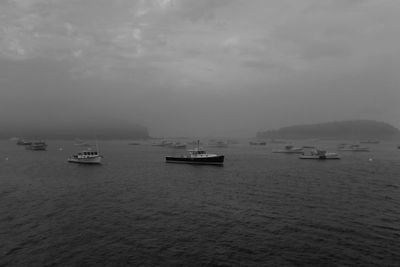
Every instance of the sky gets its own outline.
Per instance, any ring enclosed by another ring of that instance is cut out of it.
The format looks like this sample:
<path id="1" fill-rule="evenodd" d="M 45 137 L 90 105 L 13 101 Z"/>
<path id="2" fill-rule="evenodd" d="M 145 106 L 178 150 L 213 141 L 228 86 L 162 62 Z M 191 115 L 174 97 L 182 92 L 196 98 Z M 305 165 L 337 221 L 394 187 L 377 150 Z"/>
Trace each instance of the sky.
<path id="1" fill-rule="evenodd" d="M 20 124 L 64 126 L 135 122 L 146 126 L 152 136 L 217 136 L 252 137 L 258 131 L 292 125 L 355 119 L 382 120 L 400 128 L 400 52 L 400 1 L 392 0 L 147 0 L 0 0 L 0 123 L 7 127 L 14 127 Z"/>

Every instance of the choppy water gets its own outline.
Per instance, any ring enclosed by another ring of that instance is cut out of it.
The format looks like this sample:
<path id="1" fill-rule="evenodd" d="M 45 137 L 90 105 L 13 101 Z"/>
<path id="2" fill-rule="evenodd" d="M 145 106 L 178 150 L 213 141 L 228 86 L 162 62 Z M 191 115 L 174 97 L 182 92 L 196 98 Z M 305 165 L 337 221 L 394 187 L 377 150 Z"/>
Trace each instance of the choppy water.
<path id="1" fill-rule="evenodd" d="M 342 161 L 315 161 L 299 160 L 296 155 L 271 154 L 272 147 L 254 147 L 240 145 L 218 150 L 227 156 L 225 167 L 165 164 L 163 156 L 175 152 L 164 148 L 148 146 L 128 146 L 126 142 L 103 142 L 100 147 L 105 157 L 103 166 L 85 166 L 67 163 L 65 159 L 77 149 L 71 142 L 59 141 L 49 142 L 48 152 L 28 151 L 7 141 L 1 141 L 0 161 L 0 266 L 9 266 L 211 266 L 400 266 L 400 151 L 392 144 L 370 145 L 372 152 L 362 153 L 342 153 Z M 333 142 L 324 144 L 328 148 L 337 145 Z"/>

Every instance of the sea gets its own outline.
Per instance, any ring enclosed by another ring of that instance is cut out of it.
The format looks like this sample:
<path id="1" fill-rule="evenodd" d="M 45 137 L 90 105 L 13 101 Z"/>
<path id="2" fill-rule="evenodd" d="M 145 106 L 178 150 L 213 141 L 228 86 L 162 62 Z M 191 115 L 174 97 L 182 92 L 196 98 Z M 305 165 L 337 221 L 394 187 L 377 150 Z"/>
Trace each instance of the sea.
<path id="1" fill-rule="evenodd" d="M 203 166 L 165 163 L 165 155 L 181 155 L 185 151 L 153 146 L 148 143 L 128 146 L 128 141 L 99 141 L 100 151 L 104 156 L 102 166 L 91 166 L 67 163 L 67 157 L 79 150 L 71 141 L 48 141 L 48 151 L 30 151 L 9 141 L 0 141 L 0 266 L 364 266 L 400 266 L 400 150 L 395 143 L 368 144 L 370 152 L 340 152 L 341 160 L 299 160 L 298 155 L 272 154 L 271 149 L 282 147 L 283 143 L 264 146 L 251 146 L 244 142 L 224 148 L 207 148 L 208 152 L 225 154 L 225 166 Z M 339 141 L 315 141 L 317 146 L 334 152 Z M 298 141 L 298 145 L 309 145 Z"/>

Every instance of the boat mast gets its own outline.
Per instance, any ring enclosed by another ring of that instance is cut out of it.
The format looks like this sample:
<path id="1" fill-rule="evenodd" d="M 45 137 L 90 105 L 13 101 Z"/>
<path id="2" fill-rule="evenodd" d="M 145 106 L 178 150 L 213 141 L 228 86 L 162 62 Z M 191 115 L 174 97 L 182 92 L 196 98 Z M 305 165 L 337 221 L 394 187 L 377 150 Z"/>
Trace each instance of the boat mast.
<path id="1" fill-rule="evenodd" d="M 99 152 L 99 148 L 97 138 L 97 134 L 95 131 L 95 138 L 96 150 L 99 155 L 100 153 Z"/>

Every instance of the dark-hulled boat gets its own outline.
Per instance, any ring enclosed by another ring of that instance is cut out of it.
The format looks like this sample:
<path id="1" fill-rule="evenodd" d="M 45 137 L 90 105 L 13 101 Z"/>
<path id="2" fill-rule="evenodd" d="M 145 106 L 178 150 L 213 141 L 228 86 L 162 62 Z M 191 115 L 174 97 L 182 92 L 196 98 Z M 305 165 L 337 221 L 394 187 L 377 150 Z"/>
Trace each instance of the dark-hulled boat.
<path id="1" fill-rule="evenodd" d="M 39 140 L 31 142 L 31 144 L 25 146 L 25 147 L 27 150 L 44 151 L 47 149 L 47 144 L 42 140 Z"/>
<path id="2" fill-rule="evenodd" d="M 224 161 L 224 155 L 209 154 L 201 148 L 196 148 L 192 150 L 187 151 L 190 153 L 188 155 L 176 156 L 166 156 L 166 162 L 169 163 L 175 163 L 196 164 L 218 165 L 223 165 Z"/>

